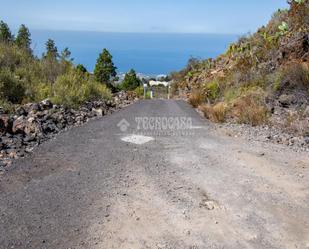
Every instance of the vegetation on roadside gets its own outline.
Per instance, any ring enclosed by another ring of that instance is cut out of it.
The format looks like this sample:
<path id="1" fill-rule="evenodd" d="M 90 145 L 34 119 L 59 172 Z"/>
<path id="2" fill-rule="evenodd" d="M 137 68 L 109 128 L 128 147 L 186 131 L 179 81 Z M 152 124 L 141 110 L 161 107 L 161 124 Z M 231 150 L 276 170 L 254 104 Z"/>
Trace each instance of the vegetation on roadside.
<path id="1" fill-rule="evenodd" d="M 142 86 L 142 82 L 138 77 L 134 69 L 131 69 L 130 71 L 126 73 L 123 81 L 121 85 L 120 84 L 120 89 L 128 91 L 132 91 L 137 90 L 138 93 L 140 90 L 141 84 Z"/>
<path id="2" fill-rule="evenodd" d="M 117 75 L 116 70 L 117 69 L 114 64 L 112 60 L 112 56 L 107 49 L 103 49 L 102 53 L 99 56 L 97 60 L 94 71 L 95 80 L 101 84 L 105 84 L 111 89 L 115 88 L 114 87 L 113 83 L 116 78 Z"/>
<path id="3" fill-rule="evenodd" d="M 190 104 L 195 107 L 199 107 L 206 117 L 216 122 L 232 121 L 254 125 L 258 125 L 272 122 L 272 115 L 277 104 L 284 105 L 284 98 L 288 108 L 293 107 L 293 111 L 299 113 L 308 108 L 309 102 L 309 0 L 289 0 L 290 8 L 277 11 L 267 25 L 262 27 L 255 33 L 241 37 L 238 41 L 230 45 L 226 52 L 214 59 L 198 60 L 193 58 L 189 60 L 187 67 L 179 72 L 172 73 L 174 91 L 187 96 Z M 309 124 L 307 130 L 309 131 Z"/>
<path id="4" fill-rule="evenodd" d="M 7 24 L 2 21 L 0 23 L 0 107 L 7 111 L 11 111 L 14 104 L 24 104 L 30 102 L 38 102 L 46 98 L 50 98 L 53 102 L 66 105 L 72 107 L 76 107 L 85 101 L 99 99 L 107 99 L 111 98 L 111 91 L 116 75 L 116 68 L 112 61 L 112 57 L 105 48 L 99 56 L 94 74 L 88 73 L 86 68 L 80 64 L 75 66 L 71 57 L 71 53 L 67 47 L 63 51 L 59 52 L 54 40 L 50 39 L 45 44 L 46 50 L 41 59 L 35 56 L 31 48 L 31 35 L 29 30 L 25 25 L 21 25 L 16 36 L 12 34 Z"/>

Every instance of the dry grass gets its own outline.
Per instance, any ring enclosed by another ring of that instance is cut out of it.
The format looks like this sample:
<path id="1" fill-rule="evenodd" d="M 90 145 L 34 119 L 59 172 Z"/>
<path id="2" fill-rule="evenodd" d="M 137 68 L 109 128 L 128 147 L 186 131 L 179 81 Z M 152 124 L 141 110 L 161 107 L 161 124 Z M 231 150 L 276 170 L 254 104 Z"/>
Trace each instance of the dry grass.
<path id="1" fill-rule="evenodd" d="M 309 67 L 308 63 L 299 63 L 295 62 L 293 63 L 287 64 L 282 70 L 283 77 L 286 83 L 287 81 L 289 85 L 285 85 L 281 87 L 288 88 L 296 88 L 301 87 L 307 89 L 309 89 Z"/>
<path id="2" fill-rule="evenodd" d="M 190 96 L 188 101 L 190 105 L 191 105 L 195 108 L 196 108 L 200 105 L 205 101 L 205 97 L 198 91 L 197 90 L 193 92 L 192 93 Z"/>
<path id="3" fill-rule="evenodd" d="M 219 123 L 223 123 L 225 120 L 227 112 L 227 106 L 224 102 L 220 102 L 213 106 L 212 106 L 208 104 L 204 104 L 199 107 L 200 110 L 202 111 L 206 118 L 207 118 L 214 122 Z"/>
<path id="4" fill-rule="evenodd" d="M 251 96 L 245 96 L 239 98 L 234 101 L 233 106 L 233 117 L 235 117 L 236 121 L 240 123 L 251 124 L 249 125 L 255 126 L 263 124 L 267 122 L 268 118 L 268 111 L 266 107 L 258 101 Z"/>
<path id="5" fill-rule="evenodd" d="M 303 136 L 308 135 L 309 133 L 309 119 L 306 118 L 304 114 L 299 112 L 290 110 L 289 112 L 288 110 L 287 116 L 285 120 L 284 127 L 283 127 L 287 132 L 298 135 Z"/>

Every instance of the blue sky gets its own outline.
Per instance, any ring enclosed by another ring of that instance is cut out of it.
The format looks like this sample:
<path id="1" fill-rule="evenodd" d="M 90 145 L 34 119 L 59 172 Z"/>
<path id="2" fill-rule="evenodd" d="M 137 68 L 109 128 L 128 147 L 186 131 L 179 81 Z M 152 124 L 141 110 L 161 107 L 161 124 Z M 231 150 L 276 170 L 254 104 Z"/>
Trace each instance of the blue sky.
<path id="1" fill-rule="evenodd" d="M 273 12 L 279 8 L 287 7 L 286 0 L 176 0 L 68 0 L 55 0 L 51 1 L 37 0 L 3 0 L 1 4 L 0 13 L 0 18 L 7 22 L 14 31 L 23 22 L 31 29 L 64 30 L 99 31 L 122 32 L 156 32 L 197 33 L 224 33 L 241 34 L 249 32 L 253 32 L 260 26 L 267 23 Z"/>

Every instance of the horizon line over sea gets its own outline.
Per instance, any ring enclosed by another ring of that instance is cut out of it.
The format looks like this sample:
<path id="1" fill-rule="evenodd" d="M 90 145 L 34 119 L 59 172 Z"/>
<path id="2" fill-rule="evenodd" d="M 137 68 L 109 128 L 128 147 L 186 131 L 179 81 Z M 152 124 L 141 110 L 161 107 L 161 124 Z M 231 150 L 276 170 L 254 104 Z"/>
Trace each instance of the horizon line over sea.
<path id="1" fill-rule="evenodd" d="M 173 71 L 178 71 L 185 67 L 190 57 L 204 59 L 209 58 L 213 58 L 225 52 L 231 42 L 236 41 L 240 35 L 226 34 L 170 33 L 138 33 L 83 31 L 45 30 L 30 30 L 31 34 L 33 51 L 35 55 L 41 56 L 45 49 L 45 42 L 50 38 L 54 40 L 59 51 L 63 50 L 66 46 L 70 49 L 75 64 L 83 64 L 89 71 L 93 71 L 96 60 L 103 48 L 107 48 L 113 56 L 114 63 L 118 69 L 118 73 L 124 73 L 128 71 L 132 68 L 137 72 L 146 75 L 153 75 L 167 74 Z"/>
<path id="2" fill-rule="evenodd" d="M 47 29 L 39 28 L 35 28 L 27 27 L 30 29 L 30 33 L 34 31 L 53 32 L 62 32 L 91 33 L 98 33 L 125 34 L 159 34 L 180 35 L 229 35 L 241 36 L 242 34 L 235 33 L 205 32 L 177 32 L 167 31 L 169 32 L 161 31 L 150 31 L 146 32 L 132 31 L 110 31 L 96 30 L 68 29 L 63 29 L 45 28 Z M 19 25 L 18 27 L 14 27 L 12 30 L 14 33 L 18 33 Z M 249 32 L 243 34 L 251 33 L 251 31 L 247 31 Z"/>

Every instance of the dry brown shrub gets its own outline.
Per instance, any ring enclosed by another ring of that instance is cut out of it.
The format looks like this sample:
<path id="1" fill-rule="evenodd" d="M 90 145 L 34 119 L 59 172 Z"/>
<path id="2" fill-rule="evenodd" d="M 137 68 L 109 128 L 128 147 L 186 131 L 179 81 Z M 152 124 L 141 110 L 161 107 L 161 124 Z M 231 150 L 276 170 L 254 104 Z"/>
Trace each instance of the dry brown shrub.
<path id="1" fill-rule="evenodd" d="M 237 122 L 242 123 L 249 124 L 253 126 L 255 126 L 260 125 L 266 122 L 268 118 L 268 111 L 265 105 L 264 105 L 257 100 L 253 97 L 249 95 L 250 96 L 244 96 L 239 98 L 234 101 L 233 105 L 233 109 L 232 111 L 233 115 L 237 121 Z"/>
<path id="2" fill-rule="evenodd" d="M 225 120 L 227 112 L 227 106 L 224 102 L 220 102 L 213 106 L 212 106 L 208 104 L 204 104 L 199 107 L 199 109 L 203 112 L 204 116 L 214 122 L 219 123 L 223 123 Z"/>
<path id="3" fill-rule="evenodd" d="M 308 16 L 309 10 L 309 1 L 307 0 L 302 1 L 302 3 L 298 3 L 294 0 L 289 0 L 288 2 L 290 3 L 289 18 L 290 24 L 292 27 L 294 31 L 303 30 L 308 30 L 309 20 L 309 14 Z"/>
<path id="4" fill-rule="evenodd" d="M 284 82 L 285 80 L 283 87 L 286 88 L 297 88 L 299 87 L 309 89 L 309 67 L 308 63 L 301 63 L 293 62 L 295 63 L 290 63 L 281 69 L 282 71 Z"/>
<path id="5" fill-rule="evenodd" d="M 194 90 L 190 96 L 188 101 L 190 105 L 191 105 L 195 108 L 196 108 L 200 105 L 205 101 L 205 96 L 203 96 L 201 92 L 197 90 L 195 90 L 195 92 Z"/>

